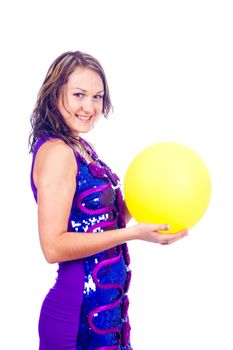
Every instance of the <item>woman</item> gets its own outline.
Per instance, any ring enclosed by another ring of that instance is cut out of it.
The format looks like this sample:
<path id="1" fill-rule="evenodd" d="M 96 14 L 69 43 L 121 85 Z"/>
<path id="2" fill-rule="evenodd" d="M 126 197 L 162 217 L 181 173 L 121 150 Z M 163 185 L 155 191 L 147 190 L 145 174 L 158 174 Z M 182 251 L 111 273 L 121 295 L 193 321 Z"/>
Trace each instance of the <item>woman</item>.
<path id="1" fill-rule="evenodd" d="M 42 305 L 39 324 L 40 350 L 74 349 L 79 350 L 115 349 L 130 350 L 130 328 L 128 316 L 128 308 L 129 302 L 127 294 L 130 281 L 129 256 L 126 242 L 134 239 L 138 239 L 162 244 L 171 243 L 185 236 L 188 232 L 184 231 L 173 235 L 159 234 L 158 230 L 166 230 L 168 225 L 138 224 L 126 229 L 125 224 L 131 219 L 123 200 L 118 178 L 103 161 L 99 159 L 92 146 L 79 135 L 90 131 L 102 114 L 107 117 L 112 107 L 107 83 L 103 69 L 98 61 L 91 56 L 77 51 L 64 53 L 55 60 L 49 69 L 38 95 L 37 101 L 31 118 L 32 128 L 30 143 L 33 159 L 31 175 L 31 185 L 38 207 L 39 236 L 43 253 L 48 263 L 59 263 L 58 274 L 55 285 L 51 288 Z"/>

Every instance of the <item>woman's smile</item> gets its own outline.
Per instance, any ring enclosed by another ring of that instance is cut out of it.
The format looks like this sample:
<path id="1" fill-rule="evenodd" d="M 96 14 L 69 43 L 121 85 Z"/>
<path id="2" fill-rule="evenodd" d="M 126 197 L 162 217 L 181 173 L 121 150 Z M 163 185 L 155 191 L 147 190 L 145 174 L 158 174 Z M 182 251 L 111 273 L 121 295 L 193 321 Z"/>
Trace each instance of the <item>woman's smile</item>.
<path id="1" fill-rule="evenodd" d="M 93 116 L 84 116 L 79 114 L 75 114 L 75 115 L 78 119 L 84 123 L 88 123 L 87 124 L 91 121 L 92 117 Z"/>

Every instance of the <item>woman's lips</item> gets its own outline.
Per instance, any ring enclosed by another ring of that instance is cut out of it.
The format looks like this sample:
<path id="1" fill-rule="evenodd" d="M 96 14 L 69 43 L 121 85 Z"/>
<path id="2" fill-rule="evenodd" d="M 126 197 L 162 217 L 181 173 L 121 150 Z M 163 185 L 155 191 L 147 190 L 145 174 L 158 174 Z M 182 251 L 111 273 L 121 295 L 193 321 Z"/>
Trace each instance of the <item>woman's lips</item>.
<path id="1" fill-rule="evenodd" d="M 80 120 L 85 123 L 88 123 L 92 117 L 93 116 L 87 116 L 77 115 L 78 114 L 74 115 Z"/>

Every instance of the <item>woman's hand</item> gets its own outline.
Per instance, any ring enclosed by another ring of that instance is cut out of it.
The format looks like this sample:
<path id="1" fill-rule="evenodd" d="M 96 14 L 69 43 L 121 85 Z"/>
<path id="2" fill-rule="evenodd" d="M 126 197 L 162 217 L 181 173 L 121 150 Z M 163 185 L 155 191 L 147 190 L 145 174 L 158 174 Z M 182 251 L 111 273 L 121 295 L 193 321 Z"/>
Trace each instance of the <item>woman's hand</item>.
<path id="1" fill-rule="evenodd" d="M 155 243 L 164 244 L 170 244 L 188 235 L 188 234 L 187 230 L 183 230 L 179 232 L 173 234 L 169 233 L 170 234 L 162 233 L 160 232 L 163 231 L 169 230 L 169 225 L 160 224 L 160 225 L 145 223 L 139 223 L 137 224 L 131 228 L 134 232 L 135 235 L 135 239 L 137 239 Z"/>

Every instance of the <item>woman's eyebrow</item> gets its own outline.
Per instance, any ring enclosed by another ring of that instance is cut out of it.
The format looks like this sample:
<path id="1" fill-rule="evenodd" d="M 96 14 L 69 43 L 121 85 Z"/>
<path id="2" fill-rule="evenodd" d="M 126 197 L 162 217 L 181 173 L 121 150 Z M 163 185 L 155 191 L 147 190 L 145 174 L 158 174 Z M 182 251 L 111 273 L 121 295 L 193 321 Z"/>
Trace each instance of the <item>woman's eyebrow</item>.
<path id="1" fill-rule="evenodd" d="M 73 87 L 71 88 L 75 90 L 76 89 L 81 90 L 81 91 L 86 93 L 87 91 L 86 90 L 79 87 Z M 103 90 L 96 92 L 96 94 L 98 94 L 104 92 L 104 90 Z"/>

